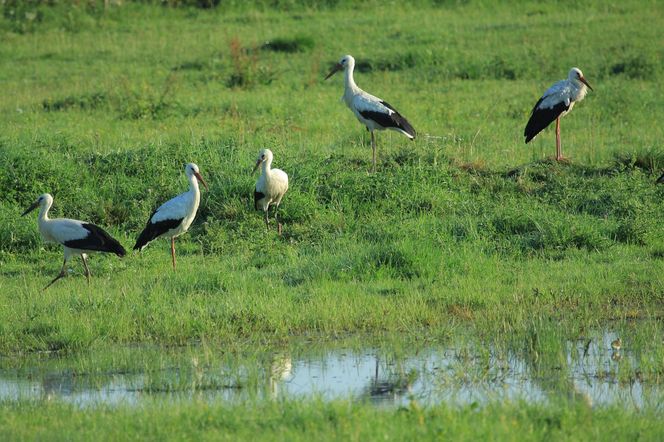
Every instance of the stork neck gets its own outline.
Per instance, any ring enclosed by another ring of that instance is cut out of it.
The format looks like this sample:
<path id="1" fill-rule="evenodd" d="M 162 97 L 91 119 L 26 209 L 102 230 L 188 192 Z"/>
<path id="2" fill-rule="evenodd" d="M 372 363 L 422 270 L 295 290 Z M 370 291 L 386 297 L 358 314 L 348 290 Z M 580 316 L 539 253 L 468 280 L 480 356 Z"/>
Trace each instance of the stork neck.
<path id="1" fill-rule="evenodd" d="M 272 159 L 269 158 L 262 162 L 262 173 L 266 175 L 267 175 L 270 173 L 271 169 L 271 165 Z"/>
<path id="2" fill-rule="evenodd" d="M 574 101 L 579 101 L 583 99 L 587 93 L 588 89 L 585 84 L 578 80 L 579 79 L 575 79 L 571 81 L 571 82 L 574 89 L 575 90 Z"/>
<path id="3" fill-rule="evenodd" d="M 40 207 L 40 209 L 38 217 L 38 221 L 40 222 L 47 221 L 49 220 L 48 213 L 51 207 L 52 203 L 52 202 L 48 201 Z"/>
<path id="4" fill-rule="evenodd" d="M 345 75 L 345 87 L 346 91 L 350 91 L 354 93 L 358 91 L 359 89 L 354 80 L 354 64 L 350 64 L 347 68 L 344 73 Z"/>
<path id="5" fill-rule="evenodd" d="M 195 194 L 199 194 L 199 186 L 198 181 L 195 175 L 194 176 L 193 174 L 189 176 L 189 181 L 190 187 L 189 191 L 194 193 Z"/>

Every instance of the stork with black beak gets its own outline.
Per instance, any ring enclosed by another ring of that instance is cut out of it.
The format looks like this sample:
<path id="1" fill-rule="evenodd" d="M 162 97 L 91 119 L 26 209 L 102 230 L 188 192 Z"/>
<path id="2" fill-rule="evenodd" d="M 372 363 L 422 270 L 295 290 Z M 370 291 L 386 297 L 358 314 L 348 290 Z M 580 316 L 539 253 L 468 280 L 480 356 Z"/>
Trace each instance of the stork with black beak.
<path id="1" fill-rule="evenodd" d="M 350 55 L 344 55 L 324 79 L 326 80 L 339 71 L 345 70 L 345 89 L 342 99 L 360 122 L 367 128 L 371 135 L 372 157 L 372 171 L 376 171 L 376 143 L 374 131 L 389 129 L 397 131 L 403 134 L 411 140 L 415 140 L 416 132 L 412 126 L 395 108 L 385 101 L 362 90 L 355 83 L 353 75 L 356 60 Z"/>
<path id="2" fill-rule="evenodd" d="M 126 252 L 122 245 L 101 228 L 93 224 L 77 220 L 62 218 L 50 219 L 47 214 L 53 203 L 53 198 L 50 194 L 46 193 L 40 196 L 32 205 L 25 210 L 22 216 L 26 215 L 38 207 L 40 207 L 38 223 L 40 233 L 44 241 L 58 243 L 64 247 L 64 262 L 60 272 L 44 289 L 46 289 L 59 279 L 66 276 L 66 266 L 71 257 L 77 255 L 81 257 L 85 270 L 85 275 L 89 285 L 91 275 L 87 263 L 87 255 L 93 252 L 102 252 L 113 253 L 120 257 L 124 256 Z"/>
<path id="3" fill-rule="evenodd" d="M 275 207 L 274 219 L 280 236 L 282 232 L 282 226 L 278 221 L 277 214 L 280 203 L 288 188 L 288 176 L 283 170 L 270 168 L 274 157 L 270 149 L 262 149 L 259 153 L 252 174 L 262 165 L 262 172 L 256 183 L 254 194 L 255 211 L 260 209 L 264 211 L 266 228 L 269 228 L 268 210 L 271 205 Z"/>
<path id="4" fill-rule="evenodd" d="M 570 70 L 567 79 L 556 82 L 549 88 L 537 102 L 532 110 L 530 118 L 524 131 L 525 143 L 529 142 L 552 122 L 556 120 L 556 160 L 560 161 L 564 159 L 561 150 L 560 127 L 560 118 L 571 111 L 575 103 L 584 99 L 588 89 L 593 90 L 583 75 L 580 69 L 575 67 Z"/>
<path id="5" fill-rule="evenodd" d="M 200 201 L 199 181 L 208 189 L 206 182 L 200 174 L 198 166 L 193 163 L 188 163 L 185 167 L 185 172 L 189 182 L 190 190 L 169 200 L 154 211 L 151 215 L 146 226 L 137 239 L 134 249 L 142 251 L 151 241 L 162 236 L 170 238 L 171 242 L 171 250 L 173 270 L 176 269 L 175 247 L 174 238 L 186 232 L 195 218 Z"/>

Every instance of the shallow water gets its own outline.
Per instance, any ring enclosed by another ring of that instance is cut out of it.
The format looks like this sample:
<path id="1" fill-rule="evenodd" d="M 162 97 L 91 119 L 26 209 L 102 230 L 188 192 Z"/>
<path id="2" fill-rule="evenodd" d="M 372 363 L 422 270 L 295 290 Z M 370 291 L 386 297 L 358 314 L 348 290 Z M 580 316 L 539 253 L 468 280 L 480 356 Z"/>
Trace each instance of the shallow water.
<path id="1" fill-rule="evenodd" d="M 83 406 L 129 404 L 138 405 L 147 401 L 182 401 L 199 400 L 234 403 L 252 400 L 317 398 L 322 400 L 345 399 L 370 402 L 379 406 L 402 406 L 414 401 L 422 405 L 445 403 L 459 406 L 507 400 L 522 400 L 541 403 L 553 400 L 580 401 L 591 406 L 618 405 L 634 409 L 650 408 L 663 409 L 662 385 L 643 383 L 637 376 L 619 376 L 624 367 L 638 374 L 637 360 L 627 348 L 618 352 L 611 349 L 611 342 L 616 336 L 608 331 L 591 338 L 566 343 L 564 359 L 560 364 L 544 364 L 535 356 L 512 350 L 500 350 L 469 345 L 447 346 L 438 344 L 393 348 L 390 344 L 365 348 L 336 343 L 328 348 L 318 346 L 310 352 L 306 345 L 291 349 L 281 348 L 261 357 L 244 358 L 193 347 L 177 349 L 124 349 L 123 363 L 110 362 L 124 368 L 105 372 L 84 371 L 82 359 L 50 357 L 45 360 L 27 360 L 16 368 L 0 369 L 0 401 L 59 400 Z"/>

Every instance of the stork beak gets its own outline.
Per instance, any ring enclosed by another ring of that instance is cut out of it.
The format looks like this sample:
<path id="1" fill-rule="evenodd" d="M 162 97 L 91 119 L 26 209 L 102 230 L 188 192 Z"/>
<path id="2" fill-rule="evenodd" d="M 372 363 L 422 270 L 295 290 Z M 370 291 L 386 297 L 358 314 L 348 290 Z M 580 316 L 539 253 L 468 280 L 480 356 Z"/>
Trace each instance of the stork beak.
<path id="1" fill-rule="evenodd" d="M 582 76 L 578 79 L 583 83 L 592 91 L 594 91 L 590 84 L 589 84 L 585 78 L 585 77 Z"/>
<path id="2" fill-rule="evenodd" d="M 256 161 L 256 163 L 251 173 L 251 174 L 255 173 L 255 172 L 258 168 L 262 162 L 260 158 Z"/>
<path id="3" fill-rule="evenodd" d="M 203 178 L 198 172 L 194 172 L 195 177 L 196 175 L 197 180 L 201 182 L 206 189 L 208 192 L 209 190 L 208 186 L 207 184 Z"/>
<path id="4" fill-rule="evenodd" d="M 26 209 L 21 216 L 25 216 L 26 215 L 35 209 L 39 206 L 39 201 L 36 201 Z"/>
<path id="5" fill-rule="evenodd" d="M 339 63 L 337 63 L 332 69 L 329 73 L 325 78 L 324 80 L 327 80 L 337 72 L 341 70 L 343 70 L 343 66 Z"/>

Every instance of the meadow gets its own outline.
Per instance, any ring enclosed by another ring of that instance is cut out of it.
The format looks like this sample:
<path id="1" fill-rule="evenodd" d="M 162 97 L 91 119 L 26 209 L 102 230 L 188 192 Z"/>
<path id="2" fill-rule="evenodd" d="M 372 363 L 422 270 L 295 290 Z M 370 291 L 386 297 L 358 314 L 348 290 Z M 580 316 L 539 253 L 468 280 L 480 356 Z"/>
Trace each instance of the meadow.
<path id="1" fill-rule="evenodd" d="M 177 346 L 205 342 L 231 353 L 286 344 L 296 337 L 323 341 L 349 335 L 373 337 L 395 332 L 411 339 L 452 340 L 461 332 L 489 345 L 532 349 L 557 361 L 562 342 L 608 326 L 639 354 L 640 367 L 624 374 L 660 384 L 664 373 L 664 228 L 660 220 L 664 188 L 653 183 L 664 168 L 663 7 L 658 1 L 585 2 L 451 1 L 384 5 L 378 2 L 223 2 L 215 8 L 201 8 L 174 2 L 73 3 L 5 2 L 0 23 L 0 83 L 0 345 L 3 368 L 37 351 L 73 354 L 125 345 Z M 546 437 L 542 429 L 554 421 L 559 439 L 573 439 L 590 418 L 597 438 L 658 439 L 662 409 L 636 415 L 611 409 L 578 412 L 577 406 L 497 404 L 479 410 L 438 406 L 417 412 L 375 410 L 366 405 L 287 402 L 240 407 L 186 405 L 176 410 L 155 404 L 139 411 L 148 422 L 212 420 L 236 437 L 250 437 L 258 417 L 287 415 L 287 419 L 267 425 L 277 439 L 310 429 L 327 435 L 355 439 L 381 434 L 352 433 L 353 423 L 393 428 L 392 437 L 423 427 L 421 436 L 441 437 L 426 421 L 458 422 L 447 434 L 476 438 L 482 430 L 510 440 L 515 435 L 505 422 L 532 429 L 532 440 Z M 184 163 L 195 161 L 209 185 L 193 228 L 178 240 L 178 272 L 172 272 L 166 240 L 123 258 L 95 255 L 90 260 L 93 281 L 88 287 L 79 262 L 73 262 L 71 275 L 42 292 L 61 267 L 62 248 L 41 242 L 34 214 L 21 219 L 20 213 L 44 191 L 56 198 L 51 215 L 87 220 L 103 226 L 129 249 L 155 206 L 186 189 Z M 419 132 L 414 143 L 395 133 L 378 133 L 378 172 L 372 175 L 369 136 L 340 101 L 344 83 L 339 76 L 322 81 L 330 66 L 347 52 L 357 58 L 357 85 L 395 105 Z M 20 439 L 56 426 L 66 432 L 89 425 L 101 433 L 136 412 L 117 409 L 79 410 L 62 404 L 18 403 L 2 402 L 4 435 Z M 556 137 L 550 128 L 526 146 L 522 135 L 530 110 L 543 91 L 575 65 L 581 68 L 595 90 L 562 121 L 562 147 L 570 162 L 552 162 Z M 272 149 L 275 165 L 290 174 L 290 189 L 280 208 L 283 236 L 265 230 L 261 214 L 253 211 L 253 164 L 259 148 Z M 127 434 L 156 438 L 168 427 L 135 427 Z M 214 439 L 220 435 L 201 423 L 201 435 Z M 308 422 L 325 421 L 313 429 Z"/>

